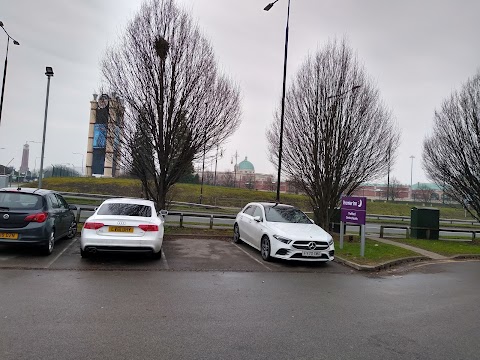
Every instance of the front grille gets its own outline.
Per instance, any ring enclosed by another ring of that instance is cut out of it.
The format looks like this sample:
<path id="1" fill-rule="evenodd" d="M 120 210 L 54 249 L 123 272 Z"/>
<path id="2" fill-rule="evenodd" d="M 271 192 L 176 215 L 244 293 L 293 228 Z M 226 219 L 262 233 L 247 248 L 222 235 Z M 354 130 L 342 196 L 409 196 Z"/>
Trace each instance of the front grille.
<path id="1" fill-rule="evenodd" d="M 301 240 L 299 241 L 295 241 L 292 246 L 297 249 L 304 250 L 324 250 L 328 248 L 329 247 L 328 242 L 320 241 L 315 241 Z M 315 242 L 315 248 L 313 249 L 309 248 L 309 244 L 313 242 L 314 244 Z"/>
<path id="2" fill-rule="evenodd" d="M 321 256 L 303 256 L 302 253 L 296 253 L 289 258 L 294 259 L 327 259 L 328 261 L 329 257 L 327 254 L 321 254 Z"/>

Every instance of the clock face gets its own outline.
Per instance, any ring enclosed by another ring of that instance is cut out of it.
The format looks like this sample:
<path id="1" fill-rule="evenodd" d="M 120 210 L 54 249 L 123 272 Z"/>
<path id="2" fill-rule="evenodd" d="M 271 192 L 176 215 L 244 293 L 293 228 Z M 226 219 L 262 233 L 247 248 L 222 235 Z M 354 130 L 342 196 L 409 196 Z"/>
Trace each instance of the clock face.
<path id="1" fill-rule="evenodd" d="M 102 94 L 99 99 L 98 102 L 98 108 L 104 108 L 108 105 L 109 99 L 108 95 L 104 94 Z"/>

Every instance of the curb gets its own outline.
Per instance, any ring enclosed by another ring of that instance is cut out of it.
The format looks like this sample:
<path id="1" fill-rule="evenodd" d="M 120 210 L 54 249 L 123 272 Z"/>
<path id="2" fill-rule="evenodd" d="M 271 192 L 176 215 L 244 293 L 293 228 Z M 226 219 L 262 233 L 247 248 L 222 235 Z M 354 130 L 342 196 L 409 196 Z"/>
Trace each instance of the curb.
<path id="1" fill-rule="evenodd" d="M 389 261 L 381 264 L 372 266 L 373 265 L 361 265 L 351 261 L 345 259 L 335 255 L 334 261 L 341 264 L 348 266 L 358 271 L 375 271 L 384 270 L 392 267 L 398 265 L 406 263 L 423 261 L 427 260 L 431 260 L 429 257 L 421 256 L 402 258 L 394 260 Z"/>
<path id="2" fill-rule="evenodd" d="M 461 254 L 459 255 L 455 255 L 451 257 L 447 258 L 450 259 L 455 260 L 455 259 L 459 260 L 464 259 L 480 259 L 480 254 Z"/>

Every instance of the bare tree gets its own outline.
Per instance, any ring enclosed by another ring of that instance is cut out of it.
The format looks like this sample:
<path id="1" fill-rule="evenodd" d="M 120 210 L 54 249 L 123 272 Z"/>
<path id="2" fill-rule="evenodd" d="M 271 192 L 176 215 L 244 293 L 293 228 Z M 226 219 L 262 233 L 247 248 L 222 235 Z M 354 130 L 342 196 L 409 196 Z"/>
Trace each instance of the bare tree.
<path id="1" fill-rule="evenodd" d="M 199 159 L 204 151 L 208 152 L 226 140 L 238 127 L 240 119 L 239 90 L 230 80 L 219 73 L 211 46 L 185 11 L 177 7 L 174 0 L 147 0 L 127 28 L 118 45 L 108 49 L 102 63 L 102 70 L 107 89 L 122 103 L 123 123 L 118 119 L 110 119 L 108 128 L 110 143 L 118 162 L 141 180 L 146 196 L 154 200 L 160 208 L 164 208 L 168 191 L 190 167 L 192 162 Z"/>
<path id="2" fill-rule="evenodd" d="M 235 176 L 233 172 L 229 171 L 223 174 L 223 179 L 221 179 L 221 182 L 223 186 L 230 187 L 235 187 L 236 185 Z"/>
<path id="3" fill-rule="evenodd" d="M 418 184 L 417 188 L 414 192 L 414 199 L 417 200 L 423 201 L 425 203 L 431 202 L 434 196 L 435 192 L 435 191 L 426 184 Z"/>
<path id="4" fill-rule="evenodd" d="M 480 164 L 479 160 L 480 148 L 480 71 L 474 77 L 465 83 L 460 91 L 454 91 L 450 97 L 443 102 L 441 109 L 435 112 L 433 134 L 425 139 L 423 153 L 423 166 L 430 178 L 443 189 L 446 195 L 461 203 L 472 216 L 480 221 Z"/>
<path id="5" fill-rule="evenodd" d="M 308 58 L 298 72 L 287 94 L 284 124 L 283 165 L 282 171 L 296 183 L 301 184 L 302 189 L 309 197 L 315 216 L 315 221 L 323 227 L 327 228 L 334 209 L 339 203 L 341 194 L 350 195 L 362 182 L 380 177 L 386 173 L 388 161 L 387 148 L 397 149 L 399 139 L 391 115 L 380 100 L 379 93 L 358 62 L 353 52 L 344 41 L 340 42 L 333 41 L 313 56 Z M 274 164 L 278 164 L 278 153 L 280 118 L 277 110 L 276 119 L 267 133 L 270 152 L 270 159 Z"/>
<path id="6" fill-rule="evenodd" d="M 390 199 L 393 201 L 398 198 L 400 197 L 400 189 L 402 185 L 400 183 L 396 178 L 392 178 L 387 191 L 388 191 L 387 202 L 389 198 Z"/>

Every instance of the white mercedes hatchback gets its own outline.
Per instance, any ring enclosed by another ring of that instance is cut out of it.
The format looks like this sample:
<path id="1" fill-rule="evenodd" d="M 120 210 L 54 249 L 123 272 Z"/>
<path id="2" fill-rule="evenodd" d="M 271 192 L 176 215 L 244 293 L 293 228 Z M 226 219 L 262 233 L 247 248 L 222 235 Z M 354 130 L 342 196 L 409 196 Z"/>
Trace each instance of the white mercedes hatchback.
<path id="1" fill-rule="evenodd" d="M 162 247 L 164 231 L 164 217 L 168 212 L 162 211 L 157 214 L 155 206 L 153 202 L 149 200 L 126 198 L 117 198 L 115 199 L 107 199 L 101 204 L 92 216 L 87 219 L 81 233 L 80 249 L 82 257 L 87 257 L 91 254 L 102 251 L 117 252 L 140 252 L 151 253 L 154 258 L 160 258 Z"/>
<path id="2" fill-rule="evenodd" d="M 301 210 L 289 205 L 273 203 L 248 203 L 237 216 L 234 226 L 234 235 L 233 239 L 234 243 L 244 242 L 260 251 L 263 260 L 268 261 L 272 257 L 289 260 L 316 261 L 330 261 L 334 259 L 334 243 L 331 235 L 315 224 Z"/>

